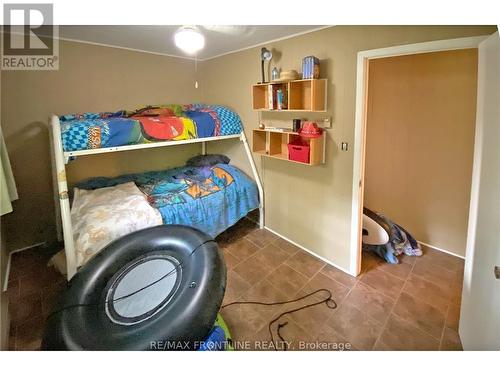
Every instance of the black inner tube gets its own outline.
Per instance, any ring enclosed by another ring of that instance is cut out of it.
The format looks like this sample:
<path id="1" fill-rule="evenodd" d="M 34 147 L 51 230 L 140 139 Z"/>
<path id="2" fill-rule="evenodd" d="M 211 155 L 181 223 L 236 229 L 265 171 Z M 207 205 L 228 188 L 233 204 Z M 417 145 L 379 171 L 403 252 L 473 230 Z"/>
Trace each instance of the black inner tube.
<path id="1" fill-rule="evenodd" d="M 134 232 L 111 243 L 79 270 L 70 282 L 68 288 L 61 296 L 48 319 L 41 348 L 49 350 L 146 350 L 156 348 L 158 342 L 180 342 L 183 349 L 194 349 L 197 342 L 203 341 L 211 329 L 221 306 L 226 284 L 226 269 L 216 243 L 207 235 L 193 228 L 174 225 L 163 225 Z"/>

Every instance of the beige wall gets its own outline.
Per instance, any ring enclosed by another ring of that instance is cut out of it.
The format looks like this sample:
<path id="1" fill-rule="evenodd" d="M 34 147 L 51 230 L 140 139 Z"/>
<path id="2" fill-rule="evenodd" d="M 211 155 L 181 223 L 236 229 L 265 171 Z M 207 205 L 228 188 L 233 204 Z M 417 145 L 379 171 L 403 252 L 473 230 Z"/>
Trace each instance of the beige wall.
<path id="1" fill-rule="evenodd" d="M 418 240 L 460 255 L 465 255 L 472 170 L 475 126 L 477 82 L 477 49 L 460 50 L 376 59 L 370 61 L 369 67 L 364 206 L 384 213 L 408 229 Z"/>
<path id="2" fill-rule="evenodd" d="M 4 71 L 1 78 L 1 122 L 19 193 L 19 200 L 14 202 L 14 212 L 5 218 L 8 235 L 8 245 L 11 250 L 54 238 L 54 208 L 47 120 L 50 113 L 63 114 L 67 113 L 132 109 L 145 104 L 174 103 L 187 103 L 199 100 L 200 96 L 194 85 L 194 65 L 190 60 L 173 58 L 118 49 L 61 41 L 60 48 L 60 71 Z M 77 159 L 68 166 L 68 178 L 70 183 L 85 177 L 163 168 L 180 164 L 200 149 L 198 145 L 162 150 L 157 149 Z"/>
<path id="3" fill-rule="evenodd" d="M 274 64 L 283 69 L 295 69 L 300 71 L 301 59 L 308 55 L 314 55 L 321 59 L 321 76 L 329 79 L 328 92 L 328 115 L 333 116 L 333 129 L 329 130 L 327 136 L 326 165 L 310 167 L 273 159 L 259 160 L 266 196 L 266 225 L 345 269 L 350 268 L 350 256 L 349 252 L 351 211 L 355 101 L 356 60 L 358 51 L 419 42 L 488 34 L 493 33 L 497 27 L 449 26 L 377 26 L 357 27 L 337 26 L 316 32 L 265 45 L 275 50 Z M 260 80 L 259 47 L 221 57 L 202 64 L 202 88 L 204 101 L 230 105 L 242 116 L 247 135 L 259 124 L 259 114 L 251 109 L 251 85 Z M 243 160 L 240 148 L 233 146 L 226 149 L 235 160 Z M 348 152 L 339 151 L 341 141 L 349 142 L 350 147 Z M 294 114 L 278 114 L 281 119 L 292 119 Z M 269 115 L 263 112 L 262 117 L 264 121 L 269 120 Z"/>

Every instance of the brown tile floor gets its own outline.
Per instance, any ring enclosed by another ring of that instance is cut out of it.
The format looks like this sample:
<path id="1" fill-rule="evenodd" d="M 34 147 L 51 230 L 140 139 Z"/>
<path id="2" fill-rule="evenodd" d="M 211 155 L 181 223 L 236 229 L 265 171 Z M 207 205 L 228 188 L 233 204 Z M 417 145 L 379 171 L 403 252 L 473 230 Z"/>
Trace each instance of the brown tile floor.
<path id="1" fill-rule="evenodd" d="M 276 324 L 272 326 L 276 345 L 271 344 L 268 323 L 282 312 L 307 304 L 317 302 L 323 295 L 319 294 L 302 301 L 283 306 L 234 305 L 223 308 L 222 314 L 230 329 L 237 349 L 280 349 L 333 350 L 346 349 L 359 350 L 462 350 L 458 332 L 463 263 L 461 259 L 426 248 L 421 258 L 403 257 L 400 265 L 388 265 L 373 255 L 364 253 L 362 274 L 355 278 L 321 261 L 268 231 L 257 229 L 250 220 L 244 219 L 217 238 L 228 268 L 227 287 L 224 304 L 236 301 L 253 301 L 274 302 L 297 298 L 320 288 L 330 289 L 338 309 L 331 310 L 323 304 L 283 316 L 277 323 L 288 323 L 279 330 L 285 344 L 276 337 Z M 12 322 L 10 338 L 11 350 L 34 350 L 39 349 L 44 321 L 58 292 L 64 287 L 65 282 L 63 277 L 45 265 L 50 255 L 50 251 L 38 248 L 13 255 L 8 292 Z"/>

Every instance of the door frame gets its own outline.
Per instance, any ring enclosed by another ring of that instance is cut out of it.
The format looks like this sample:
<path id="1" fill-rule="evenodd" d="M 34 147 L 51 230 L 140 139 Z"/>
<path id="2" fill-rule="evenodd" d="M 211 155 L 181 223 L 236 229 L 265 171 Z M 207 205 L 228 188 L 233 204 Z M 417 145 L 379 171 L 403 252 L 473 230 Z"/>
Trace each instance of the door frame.
<path id="1" fill-rule="evenodd" d="M 364 191 L 364 170 L 366 138 L 366 106 L 368 95 L 368 62 L 373 59 L 416 54 L 452 50 L 478 48 L 479 44 L 491 35 L 483 35 L 481 36 L 442 40 L 383 48 L 363 51 L 358 52 L 357 59 L 356 98 L 355 123 L 352 192 L 351 236 L 350 241 L 350 273 L 354 276 L 360 275 L 361 267 L 362 216 Z M 481 123 L 476 121 L 476 142 L 480 129 Z M 471 212 L 474 212 L 473 205 L 478 203 L 471 194 Z M 476 163 L 473 165 L 473 176 L 477 176 Z M 469 216 L 469 225 L 474 222 L 474 218 Z M 469 227 L 467 237 L 473 235 Z M 480 67 L 478 63 L 478 76 Z"/>

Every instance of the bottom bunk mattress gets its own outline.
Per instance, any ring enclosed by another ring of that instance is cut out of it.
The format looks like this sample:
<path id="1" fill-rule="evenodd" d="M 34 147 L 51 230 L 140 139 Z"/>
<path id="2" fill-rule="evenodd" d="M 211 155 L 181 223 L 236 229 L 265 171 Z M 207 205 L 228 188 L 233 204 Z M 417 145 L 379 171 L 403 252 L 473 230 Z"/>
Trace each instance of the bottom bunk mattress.
<path id="1" fill-rule="evenodd" d="M 206 167 L 196 167 L 188 166 L 166 170 L 132 174 L 112 178 L 96 177 L 76 185 L 72 214 L 76 249 L 79 266 L 83 265 L 89 258 L 113 240 L 127 233 L 149 226 L 158 224 L 158 211 L 164 224 L 179 224 L 193 227 L 215 237 L 259 206 L 258 190 L 254 181 L 238 168 L 227 164 L 217 164 Z M 145 196 L 144 202 L 148 202 L 155 210 L 148 212 L 137 198 L 132 199 L 122 194 L 130 189 L 130 183 L 134 183 Z M 82 190 L 92 190 L 92 194 L 82 194 Z M 140 211 L 136 212 L 134 207 L 141 207 Z M 123 199 L 123 207 L 119 203 Z"/>

